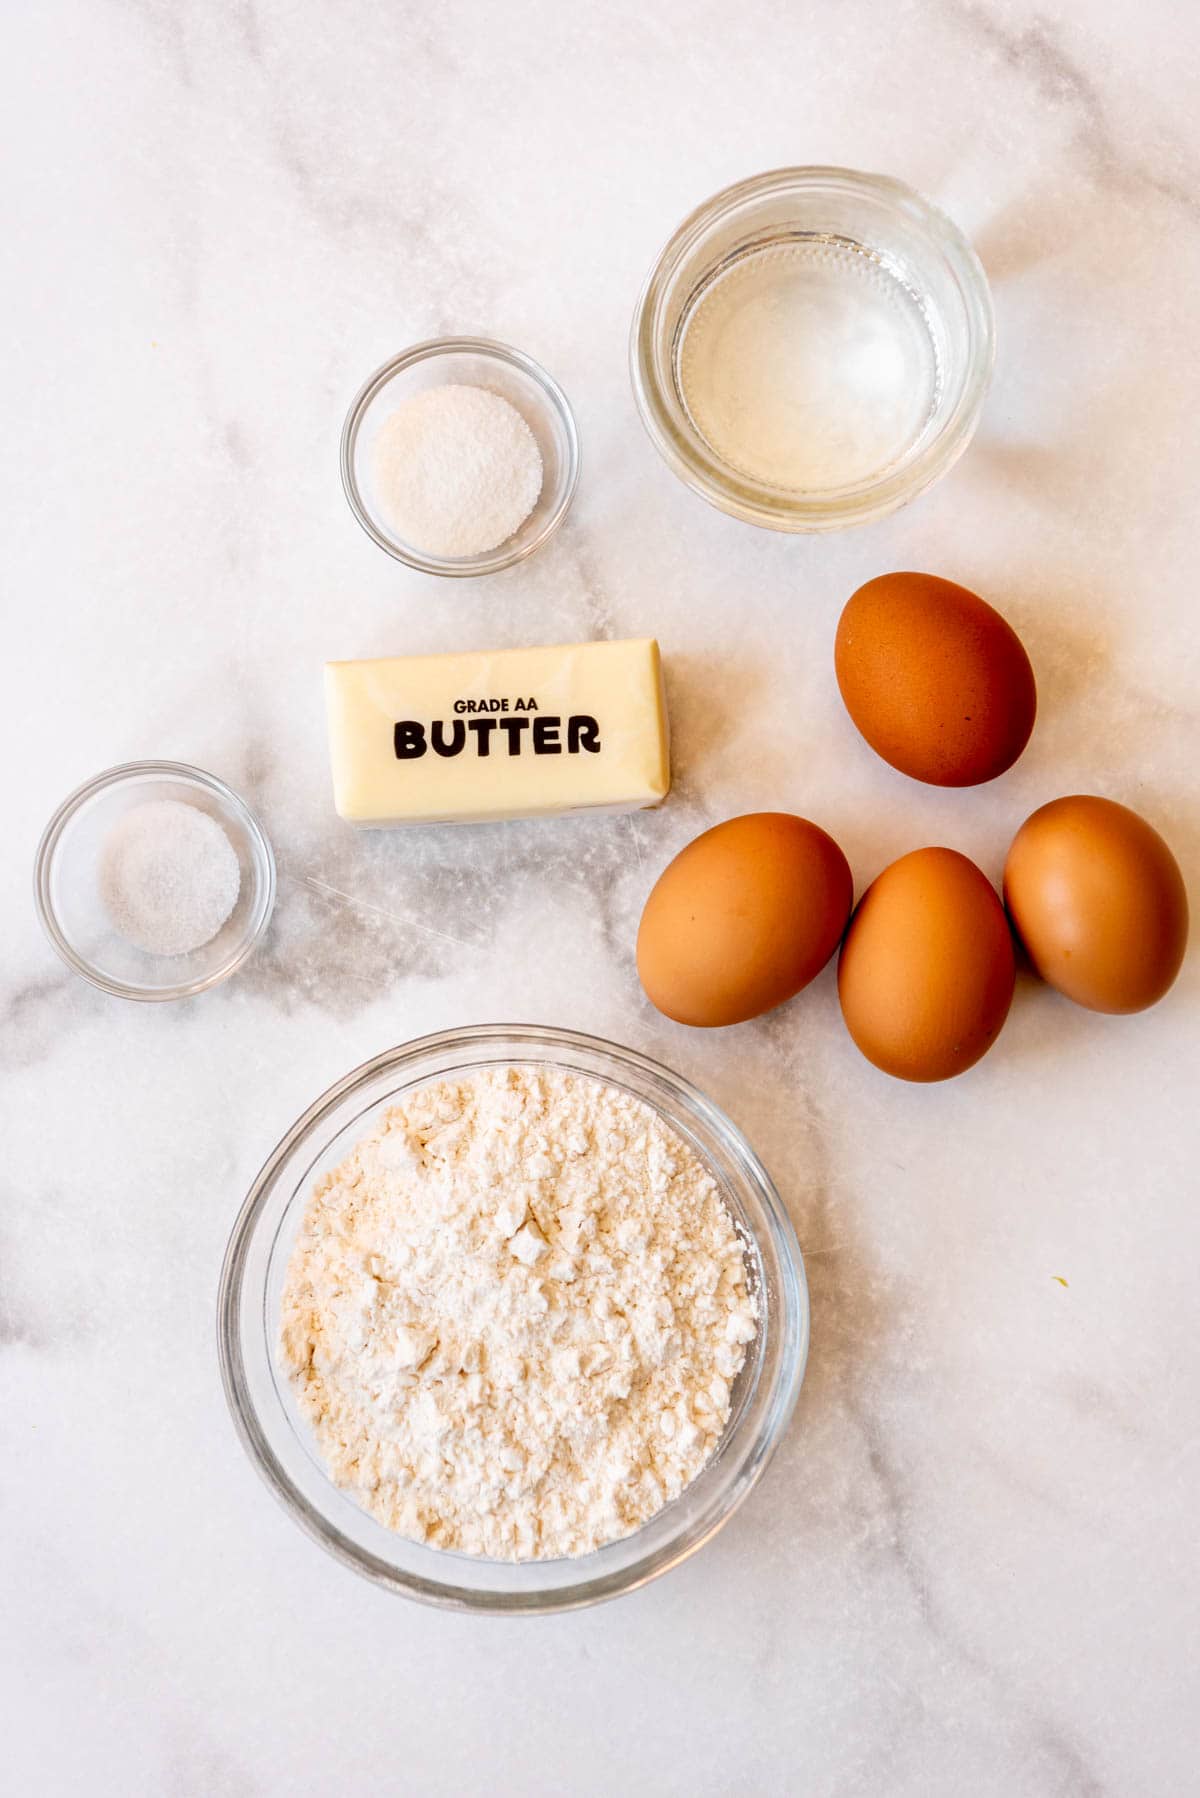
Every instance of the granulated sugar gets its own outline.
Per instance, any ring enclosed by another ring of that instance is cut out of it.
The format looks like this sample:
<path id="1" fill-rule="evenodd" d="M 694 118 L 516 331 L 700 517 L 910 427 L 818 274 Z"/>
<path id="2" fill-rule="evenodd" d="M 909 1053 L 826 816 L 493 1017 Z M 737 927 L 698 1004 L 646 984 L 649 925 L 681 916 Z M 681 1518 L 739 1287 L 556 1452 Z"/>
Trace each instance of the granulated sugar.
<path id="1" fill-rule="evenodd" d="M 578 1556 L 632 1532 L 683 1491 L 710 1459 L 730 1414 L 731 1389 L 756 1333 L 756 1301 L 748 1289 L 743 1247 L 714 1180 L 695 1152 L 644 1103 L 597 1079 L 556 1069 L 504 1065 L 417 1089 L 316 1186 L 294 1247 L 282 1299 L 280 1357 L 331 1476 L 388 1528 L 436 1547 L 513 1560 Z"/>
<path id="2" fill-rule="evenodd" d="M 241 884 L 237 856 L 220 823 L 195 806 L 176 800 L 155 800 L 134 807 L 120 818 L 104 845 L 99 864 L 100 896 L 115 928 L 129 943 L 153 955 L 187 954 L 211 940 L 233 912 Z"/>
<path id="3" fill-rule="evenodd" d="M 484 554 L 500 546 L 521 526 L 536 504 L 543 482 L 543 463 L 536 439 L 522 415 L 504 397 L 480 387 L 449 383 L 407 398 L 381 427 L 373 452 L 381 508 L 398 535 L 415 549 L 438 557 L 457 558 Z"/>

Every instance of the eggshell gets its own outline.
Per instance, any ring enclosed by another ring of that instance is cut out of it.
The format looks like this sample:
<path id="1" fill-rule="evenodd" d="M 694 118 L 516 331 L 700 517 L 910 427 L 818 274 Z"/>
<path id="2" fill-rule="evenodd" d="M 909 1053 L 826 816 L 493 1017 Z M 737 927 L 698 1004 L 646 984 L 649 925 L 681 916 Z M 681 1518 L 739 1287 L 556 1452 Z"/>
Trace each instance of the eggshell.
<path id="1" fill-rule="evenodd" d="M 835 675 L 848 713 L 867 742 L 887 763 L 915 779 L 942 786 L 961 787 L 991 780 L 1014 764 L 1029 740 L 1036 714 L 1036 685 L 1030 661 L 1017 635 L 1001 615 L 970 590 L 937 576 L 901 571 L 879 577 L 858 588 L 842 611 L 835 639 Z"/>
<path id="2" fill-rule="evenodd" d="M 783 813 L 758 813 L 736 817 L 705 832 L 681 851 L 665 870 L 646 901 L 637 939 L 637 968 L 647 995 L 660 1011 L 682 1023 L 712 1028 L 746 1020 L 785 1002 L 809 983 L 833 954 L 844 929 L 852 901 L 852 877 L 844 853 L 827 833 L 803 818 Z"/>
<path id="3" fill-rule="evenodd" d="M 1014 952 L 1007 920 L 993 887 L 977 866 L 962 854 L 942 846 L 912 851 L 886 868 L 867 889 L 852 917 L 839 960 L 838 989 L 844 1018 L 855 1044 L 870 1061 L 891 1075 L 912 1081 L 937 1081 L 959 1074 L 978 1061 L 996 1039 L 1008 1013 L 1014 986 Z"/>
<path id="4" fill-rule="evenodd" d="M 1188 902 L 1181 871 L 1165 841 L 1142 817 L 1122 805 L 1100 797 L 1077 795 L 1056 799 L 1035 811 L 1019 830 L 1010 849 L 1004 875 L 1004 893 L 1012 923 L 1037 974 L 1081 1006 L 1107 1013 L 1133 1013 L 1156 1003 L 1173 984 L 1182 962 L 1188 936 Z"/>

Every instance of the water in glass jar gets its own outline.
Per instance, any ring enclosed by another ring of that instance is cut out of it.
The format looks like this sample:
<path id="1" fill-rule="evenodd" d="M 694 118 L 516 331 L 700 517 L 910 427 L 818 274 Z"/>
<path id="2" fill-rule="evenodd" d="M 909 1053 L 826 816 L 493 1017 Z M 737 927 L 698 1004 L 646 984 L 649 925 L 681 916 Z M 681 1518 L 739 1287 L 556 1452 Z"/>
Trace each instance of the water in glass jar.
<path id="1" fill-rule="evenodd" d="M 913 448 L 938 403 L 940 380 L 938 356 L 921 301 L 887 259 L 850 239 L 807 233 L 749 247 L 723 264 L 692 296 L 676 337 L 676 382 L 694 426 L 719 459 L 760 484 L 798 493 L 829 492 L 879 478 Z"/>

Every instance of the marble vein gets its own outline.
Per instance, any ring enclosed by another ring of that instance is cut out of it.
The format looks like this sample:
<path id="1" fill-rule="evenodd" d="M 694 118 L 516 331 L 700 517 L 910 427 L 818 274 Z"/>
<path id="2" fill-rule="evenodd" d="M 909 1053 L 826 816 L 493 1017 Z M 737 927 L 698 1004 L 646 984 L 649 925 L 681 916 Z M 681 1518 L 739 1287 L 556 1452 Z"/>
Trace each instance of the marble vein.
<path id="1" fill-rule="evenodd" d="M 1076 144 L 1096 177 L 1103 184 L 1164 199 L 1191 220 L 1200 221 L 1200 170 L 1188 169 L 1186 154 L 1181 146 L 1174 146 L 1173 157 L 1184 169 L 1178 177 L 1162 173 L 1130 157 L 1120 145 L 1099 80 L 1083 68 L 1064 43 L 1063 29 L 1044 17 L 1018 24 L 992 6 L 950 0 L 950 10 L 975 37 L 993 47 L 1022 81 L 1029 83 L 1046 103 L 1067 108 L 1077 118 Z"/>

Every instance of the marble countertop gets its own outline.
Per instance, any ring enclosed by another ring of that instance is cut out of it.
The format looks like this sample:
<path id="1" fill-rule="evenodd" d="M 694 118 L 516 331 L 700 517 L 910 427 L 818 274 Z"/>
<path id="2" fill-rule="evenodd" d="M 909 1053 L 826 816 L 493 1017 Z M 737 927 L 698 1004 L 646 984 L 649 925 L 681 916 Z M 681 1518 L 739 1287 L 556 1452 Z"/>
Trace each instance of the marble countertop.
<path id="1" fill-rule="evenodd" d="M 1015 825 L 1052 795 L 1091 789 L 1135 805 L 1166 834 L 1200 896 L 1195 509 L 1200 450 L 1196 301 L 1200 264 L 1199 18 L 1167 0 L 806 4 L 402 5 L 60 0 L 9 14 L 3 63 L 6 221 L 4 506 L 6 855 L 1 991 L 5 1110 L 0 1237 L 0 1686 L 6 1771 L 21 1794 L 316 1795 L 1051 1795 L 1183 1793 L 1197 1777 L 1197 954 L 1160 1008 L 1127 1020 L 1090 1016 L 1023 979 L 1001 1043 L 959 1082 L 918 1090 L 875 1073 L 845 1035 L 829 970 L 801 1000 L 758 1024 L 706 1036 L 667 1023 L 641 997 L 631 958 L 636 916 L 654 874 L 699 827 L 745 809 L 797 809 L 843 842 L 860 887 L 904 849 L 945 841 L 997 874 Z M 262 1488 L 227 1419 L 213 1347 L 217 1269 L 238 1202 L 267 1151 L 315 1094 L 370 1053 L 434 1027 L 507 1018 L 571 1025 L 644 1048 L 698 1081 L 742 1124 L 773 1171 L 794 1217 L 813 1285 L 813 1357 L 792 1430 L 761 1488 L 710 1548 L 647 1591 L 585 1614 L 504 1624 L 430 1612 L 360 1582 L 303 1537 Z M 793 161 L 893 172 L 936 197 L 975 240 L 995 288 L 1000 357 L 978 440 L 939 488 L 889 521 L 830 539 L 791 539 L 743 527 L 690 496 L 659 462 L 637 423 L 625 367 L 630 308 L 657 248 L 691 206 L 734 178 Z M 628 818 L 355 836 L 331 813 L 319 676 L 324 658 L 646 633 L 660 637 L 669 668 L 678 786 L 662 811 Z M 258 809 L 279 852 L 280 902 L 267 944 L 237 980 L 196 1002 L 147 1008 L 102 998 L 59 965 L 35 924 L 27 879 L 40 827 L 63 794 L 101 767 L 139 756 L 183 758 L 224 776 Z M 453 586 L 405 572 L 358 531 L 340 494 L 335 447 L 346 403 L 368 370 L 413 339 L 475 329 L 526 347 L 561 380 L 577 409 L 585 466 L 575 510 L 549 548 L 524 569 Z M 1000 604 L 1030 647 L 1043 704 L 1032 746 L 1011 775 L 975 793 L 920 789 L 871 757 L 839 708 L 830 649 L 840 604 L 868 576 L 914 565 L 958 578 Z"/>

